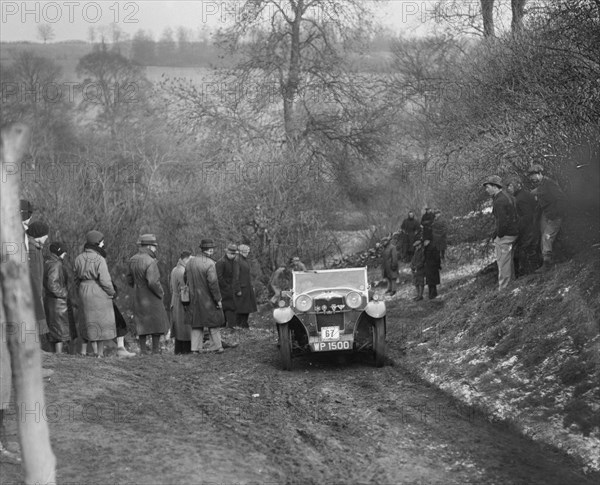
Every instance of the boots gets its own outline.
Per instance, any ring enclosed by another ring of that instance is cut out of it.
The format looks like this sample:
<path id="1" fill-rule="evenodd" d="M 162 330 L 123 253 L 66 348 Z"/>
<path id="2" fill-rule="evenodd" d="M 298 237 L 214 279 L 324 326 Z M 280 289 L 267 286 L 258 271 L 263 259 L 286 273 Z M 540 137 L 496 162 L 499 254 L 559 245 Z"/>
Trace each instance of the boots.
<path id="1" fill-rule="evenodd" d="M 160 350 L 160 334 L 153 334 L 152 337 L 152 354 L 157 354 L 161 353 Z"/>
<path id="2" fill-rule="evenodd" d="M 417 296 L 413 298 L 414 301 L 418 301 L 423 300 L 424 286 L 422 285 L 418 285 L 416 286 L 417 292 Z"/>
<path id="3" fill-rule="evenodd" d="M 428 285 L 429 299 L 433 299 L 437 297 L 437 290 L 436 285 Z"/>
<path id="4" fill-rule="evenodd" d="M 146 335 L 142 335 L 144 336 L 139 336 L 139 341 L 140 353 L 143 355 L 149 354 L 148 353 L 146 338 Z"/>
<path id="5" fill-rule="evenodd" d="M 544 256 L 543 258 L 543 262 L 542 266 L 535 271 L 536 274 L 545 273 L 552 268 L 552 260 L 551 256 Z"/>

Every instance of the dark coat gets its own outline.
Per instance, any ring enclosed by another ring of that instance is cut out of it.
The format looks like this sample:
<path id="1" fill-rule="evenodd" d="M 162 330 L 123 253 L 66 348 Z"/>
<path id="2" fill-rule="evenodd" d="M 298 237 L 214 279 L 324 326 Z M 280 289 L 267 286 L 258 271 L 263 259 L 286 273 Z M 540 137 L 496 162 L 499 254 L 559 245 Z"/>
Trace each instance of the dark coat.
<path id="1" fill-rule="evenodd" d="M 149 248 L 142 246 L 137 254 L 130 258 L 128 272 L 126 276 L 129 285 L 134 288 L 134 318 L 138 335 L 161 334 L 167 332 L 169 327 L 168 317 L 163 303 L 164 291 L 160 282 L 160 275 L 155 256 Z"/>
<path id="2" fill-rule="evenodd" d="M 46 334 L 49 330 L 47 324 L 44 306 L 43 288 L 44 270 L 44 262 L 42 249 L 42 245 L 33 238 L 27 236 L 29 248 L 28 253 L 28 257 L 33 306 L 39 334 Z"/>
<path id="3" fill-rule="evenodd" d="M 423 215 L 421 219 L 421 223 L 422 227 L 431 226 L 435 218 L 435 214 L 431 210 L 431 212 L 423 214 Z"/>
<path id="4" fill-rule="evenodd" d="M 238 263 L 234 267 L 233 284 L 236 313 L 241 314 L 249 314 L 257 311 L 256 297 L 255 297 L 250 269 L 250 265 L 247 259 L 240 255 L 236 258 Z"/>
<path id="5" fill-rule="evenodd" d="M 425 277 L 427 285 L 436 285 L 440 284 L 440 272 L 441 266 L 440 251 L 432 244 L 430 244 L 425 247 L 424 252 L 425 267 L 424 268 L 425 273 Z"/>
<path id="6" fill-rule="evenodd" d="M 92 341 L 109 340 L 116 337 L 116 331 L 114 311 L 112 298 L 116 293 L 104 257 L 91 249 L 85 249 L 83 253 L 77 256 L 74 266 L 75 278 L 78 286 L 80 303 L 79 320 L 80 325 L 79 334 L 83 339 Z"/>
<path id="7" fill-rule="evenodd" d="M 407 238 L 408 247 L 412 248 L 414 243 L 418 237 L 421 231 L 421 225 L 416 218 L 411 219 L 407 217 L 401 224 L 401 230 L 407 235 L 406 240 Z"/>
<path id="8" fill-rule="evenodd" d="M 554 220 L 564 217 L 565 213 L 565 206 L 566 200 L 564 194 L 557 184 L 552 180 L 544 176 L 536 190 L 536 197 L 539 208 L 546 218 L 550 220 Z"/>
<path id="9" fill-rule="evenodd" d="M 521 243 L 525 242 L 526 243 L 533 241 L 537 232 L 535 226 L 536 201 L 534 195 L 527 191 L 523 189 L 516 191 L 514 195 L 518 220 L 519 239 Z"/>
<path id="10" fill-rule="evenodd" d="M 492 212 L 496 220 L 496 236 L 500 238 L 507 236 L 518 236 L 518 220 L 516 210 L 516 204 L 514 198 L 510 195 L 501 190 L 493 198 L 493 208 Z"/>
<path id="11" fill-rule="evenodd" d="M 170 277 L 171 305 L 170 304 L 171 314 L 171 337 L 181 341 L 191 341 L 191 314 L 181 301 L 180 289 L 185 285 L 184 279 L 185 265 L 181 258 L 171 272 Z"/>
<path id="12" fill-rule="evenodd" d="M 69 311 L 68 296 L 68 276 L 62 260 L 59 256 L 51 253 L 49 257 L 45 262 L 44 271 L 44 303 L 46 311 L 46 316 L 49 329 L 49 341 L 54 342 L 60 342 L 69 341 L 71 337 L 71 329 L 72 323 L 70 318 L 73 313 Z"/>
<path id="13" fill-rule="evenodd" d="M 425 268 L 425 257 L 424 248 L 421 244 L 415 251 L 412 258 L 411 263 L 411 269 L 413 276 L 413 282 L 415 286 L 424 286 Z"/>
<path id="14" fill-rule="evenodd" d="M 432 237 L 431 242 L 438 250 L 443 251 L 447 250 L 447 233 L 448 231 L 446 223 L 439 217 L 434 220 L 434 221 L 431 227 L 431 233 Z"/>
<path id="15" fill-rule="evenodd" d="M 234 273 L 239 271 L 238 256 L 230 260 L 225 254 L 216 264 L 216 269 L 222 301 L 222 306 L 224 311 L 229 311 L 236 312 L 236 305 L 234 299 Z"/>
<path id="16" fill-rule="evenodd" d="M 390 280 L 398 278 L 398 258 L 396 246 L 391 241 L 386 247 L 383 252 L 382 257 L 383 273 L 383 277 Z"/>
<path id="17" fill-rule="evenodd" d="M 188 285 L 190 290 L 190 301 L 189 310 L 192 314 L 191 323 L 192 328 L 213 327 L 222 327 L 226 323 L 222 309 L 217 307 L 217 303 L 222 301 L 215 263 L 207 254 L 202 253 L 193 258 L 187 263 L 184 278 Z"/>

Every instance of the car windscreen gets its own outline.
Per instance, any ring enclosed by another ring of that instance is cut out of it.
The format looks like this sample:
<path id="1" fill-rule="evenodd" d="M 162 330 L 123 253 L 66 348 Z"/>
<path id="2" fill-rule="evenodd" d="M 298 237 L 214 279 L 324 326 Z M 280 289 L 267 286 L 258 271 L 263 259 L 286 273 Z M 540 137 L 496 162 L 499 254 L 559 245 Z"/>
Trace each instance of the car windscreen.
<path id="1" fill-rule="evenodd" d="M 365 291 L 367 287 L 367 273 L 365 268 L 351 268 L 353 269 L 312 271 L 304 272 L 294 272 L 294 291 L 296 294 L 303 293 L 316 289 L 352 288 L 361 291 Z"/>

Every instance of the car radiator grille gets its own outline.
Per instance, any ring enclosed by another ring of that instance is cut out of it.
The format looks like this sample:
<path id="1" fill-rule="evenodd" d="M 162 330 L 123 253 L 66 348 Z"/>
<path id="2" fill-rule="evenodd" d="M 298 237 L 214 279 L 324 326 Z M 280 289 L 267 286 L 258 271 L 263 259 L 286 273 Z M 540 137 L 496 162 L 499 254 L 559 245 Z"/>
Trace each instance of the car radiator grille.
<path id="1" fill-rule="evenodd" d="M 317 327 L 319 331 L 323 327 L 335 326 L 339 326 L 342 331 L 344 327 L 344 313 L 337 313 L 335 314 L 318 314 L 316 320 L 317 318 Z"/>

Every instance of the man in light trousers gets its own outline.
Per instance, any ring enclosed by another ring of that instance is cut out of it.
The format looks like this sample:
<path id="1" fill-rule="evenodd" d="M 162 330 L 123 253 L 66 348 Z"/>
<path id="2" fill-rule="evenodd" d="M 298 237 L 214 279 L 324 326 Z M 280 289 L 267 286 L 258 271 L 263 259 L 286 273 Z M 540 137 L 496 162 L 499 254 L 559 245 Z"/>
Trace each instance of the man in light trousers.
<path id="1" fill-rule="evenodd" d="M 494 241 L 496 252 L 496 257 L 498 268 L 498 275 L 499 291 L 507 288 L 511 280 L 515 279 L 513 255 L 514 244 L 517 239 L 518 233 L 518 222 L 515 203 L 513 197 L 502 190 L 502 179 L 498 176 L 494 175 L 487 178 L 483 184 L 487 192 L 493 198 L 493 208 L 492 212 L 496 221 L 496 227 Z"/>

